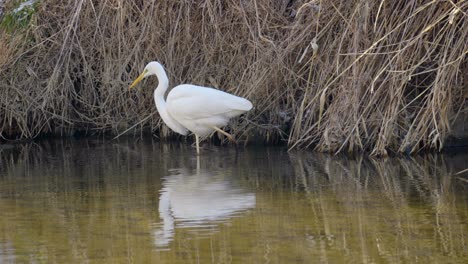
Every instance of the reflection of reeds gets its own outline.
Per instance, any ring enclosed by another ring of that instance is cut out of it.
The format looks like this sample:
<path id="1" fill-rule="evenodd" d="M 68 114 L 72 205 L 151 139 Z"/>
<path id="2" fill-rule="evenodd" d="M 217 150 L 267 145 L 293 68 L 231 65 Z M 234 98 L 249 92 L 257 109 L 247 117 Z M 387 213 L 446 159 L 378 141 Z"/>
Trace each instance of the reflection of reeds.
<path id="1" fill-rule="evenodd" d="M 169 174 L 171 169 L 184 168 L 191 170 L 197 168 L 197 163 L 191 147 L 184 145 L 158 144 L 153 141 L 110 141 L 104 142 L 100 140 L 54 140 L 29 144 L 19 145 L 14 148 L 1 151 L 0 182 L 0 209 L 2 213 L 0 220 L 0 253 L 13 248 L 12 254 L 21 263 L 31 259 L 49 263 L 80 263 L 89 261 L 99 263 L 133 262 L 138 263 L 153 263 L 159 259 L 158 263 L 178 258 L 174 251 L 158 253 L 155 248 L 153 234 L 155 226 L 160 220 L 158 207 L 162 176 Z M 234 157 L 228 149 L 207 150 L 208 162 L 201 162 L 201 168 L 210 170 L 220 166 L 226 169 L 226 174 L 231 175 Z M 196 259 L 197 250 L 211 251 L 203 246 L 193 245 L 193 233 L 175 232 L 177 243 L 173 246 L 179 248 L 181 254 L 188 252 L 186 257 Z M 22 219 L 18 224 L 14 219 Z"/>
<path id="2" fill-rule="evenodd" d="M 152 249 L 151 240 L 146 240 L 145 235 L 151 233 L 151 223 L 157 216 L 157 210 L 159 186 L 159 177 L 154 177 L 154 173 L 165 171 L 165 166 L 172 166 L 164 162 L 158 163 L 144 158 L 143 154 L 151 151 L 154 146 L 150 144 L 137 145 L 127 142 L 103 145 L 97 140 L 75 142 L 56 140 L 34 144 L 28 144 L 3 153 L 1 175 L 7 175 L 8 179 L 1 177 L 0 206 L 4 212 L 0 221 L 2 241 L 10 241 L 15 247 L 15 254 L 19 262 L 30 260 L 38 260 L 49 263 L 80 263 L 90 261 L 100 262 L 105 261 L 110 262 L 114 259 L 126 259 L 141 263 L 149 262 L 143 253 Z M 28 223 L 21 222 L 14 226 L 15 219 L 8 216 L 32 220 Z M 8 183 L 16 188 L 8 188 Z"/>
<path id="3" fill-rule="evenodd" d="M 216 225 L 216 231 L 202 237 L 188 228 L 176 229 L 168 251 L 156 251 L 153 234 L 161 220 L 158 211 L 162 175 L 170 177 L 173 168 L 185 168 L 189 171 L 197 171 L 197 160 L 192 148 L 186 145 L 159 144 L 152 141 L 121 140 L 104 143 L 99 140 L 84 140 L 76 141 L 56 140 L 22 145 L 17 149 L 1 150 L 0 185 L 0 253 L 13 250 L 18 262 L 27 262 L 31 259 L 41 259 L 48 263 L 79 262 L 191 263 L 286 263 L 318 261 L 331 263 L 412 262 L 445 263 L 466 258 L 467 212 L 466 188 L 450 175 L 465 168 L 466 155 L 451 157 L 440 155 L 399 159 L 374 160 L 358 156 L 350 160 L 338 156 L 318 155 L 307 152 L 286 152 L 268 148 L 235 151 L 231 148 L 208 148 L 200 158 L 200 170 L 221 170 L 222 179 L 239 188 L 256 194 L 256 208 L 228 223 Z"/>
<path id="4" fill-rule="evenodd" d="M 385 155 L 388 150 L 403 152 L 417 151 L 425 147 L 436 149 L 441 147 L 456 116 L 463 121 L 466 115 L 466 82 L 465 78 L 468 31 L 467 25 L 467 1 L 354 1 L 344 0 L 322 1 L 295 0 L 287 1 L 239 1 L 235 0 L 171 1 L 75 1 L 71 3 L 57 0 L 39 1 L 30 26 L 11 35 L 0 27 L 0 109 L 2 137 L 32 138 L 41 133 L 68 134 L 77 131 L 119 133 L 144 120 L 137 128 L 156 131 L 163 137 L 173 135 L 155 113 L 151 92 L 155 80 L 149 80 L 139 92 L 127 92 L 128 84 L 149 60 L 159 60 L 165 64 L 173 85 L 188 82 L 220 88 L 252 100 L 256 108 L 230 127 L 232 133 L 250 140 L 273 142 L 286 138 L 291 147 L 316 145 L 321 151 L 338 151 L 370 150 L 376 155 Z"/>
<path id="5" fill-rule="evenodd" d="M 320 155 L 307 156 L 291 153 L 291 159 L 296 175 L 308 189 L 307 193 L 313 210 L 322 220 L 316 231 L 335 235 L 336 249 L 345 253 L 360 252 L 361 262 L 387 261 L 391 262 L 410 261 L 418 254 L 418 258 L 437 262 L 444 261 L 444 256 L 449 256 L 455 259 L 466 256 L 464 252 L 467 227 L 463 222 L 467 215 L 460 209 L 467 206 L 455 198 L 461 195 L 452 181 L 453 173 L 442 155 L 419 157 L 412 159 L 371 160 L 360 157 L 352 160 Z M 460 165 L 464 167 L 462 159 Z"/>

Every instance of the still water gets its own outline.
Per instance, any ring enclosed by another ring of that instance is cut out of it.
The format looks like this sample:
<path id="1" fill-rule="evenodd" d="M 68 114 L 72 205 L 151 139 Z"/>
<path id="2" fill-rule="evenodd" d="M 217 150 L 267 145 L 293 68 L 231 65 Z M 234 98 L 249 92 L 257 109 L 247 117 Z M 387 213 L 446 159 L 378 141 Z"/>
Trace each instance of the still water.
<path id="1" fill-rule="evenodd" d="M 119 141 L 89 140 L 49 140 L 0 148 L 0 263 L 417 263 L 468 263 L 468 175 L 455 173 L 467 168 L 468 154 L 442 154 L 420 157 L 377 160 L 360 157 L 350 159 L 307 152 L 287 152 L 281 148 L 248 147 L 239 149 L 206 145 L 198 160 L 193 148 L 187 144 L 163 144 L 149 140 L 126 139 Z"/>

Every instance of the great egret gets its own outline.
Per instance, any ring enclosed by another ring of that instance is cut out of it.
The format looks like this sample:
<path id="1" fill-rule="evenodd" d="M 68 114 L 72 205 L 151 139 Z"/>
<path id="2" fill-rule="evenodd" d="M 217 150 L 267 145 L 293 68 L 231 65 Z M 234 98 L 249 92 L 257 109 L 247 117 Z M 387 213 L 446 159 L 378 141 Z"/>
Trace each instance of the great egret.
<path id="1" fill-rule="evenodd" d="M 234 141 L 233 136 L 219 128 L 228 125 L 229 119 L 240 115 L 245 112 L 249 111 L 253 106 L 249 100 L 216 89 L 188 84 L 179 85 L 173 88 L 169 93 L 166 101 L 164 98 L 165 93 L 169 85 L 169 80 L 163 67 L 159 62 L 153 61 L 146 65 L 143 71 L 130 86 L 131 89 L 144 78 L 153 75 L 157 76 L 159 83 L 154 92 L 154 99 L 158 111 L 165 124 L 174 131 L 185 136 L 190 131 L 195 135 L 197 154 L 200 154 L 199 145 L 199 137 L 206 136 L 215 130 L 227 136 L 230 140 Z"/>

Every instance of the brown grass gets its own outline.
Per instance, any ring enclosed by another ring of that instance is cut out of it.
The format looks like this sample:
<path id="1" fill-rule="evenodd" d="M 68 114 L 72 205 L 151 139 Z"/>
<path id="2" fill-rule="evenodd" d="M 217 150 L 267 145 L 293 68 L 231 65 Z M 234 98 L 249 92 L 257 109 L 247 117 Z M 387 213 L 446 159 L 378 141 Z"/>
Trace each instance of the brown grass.
<path id="1" fill-rule="evenodd" d="M 161 122 L 152 101 L 152 89 L 156 81 L 147 81 L 139 91 L 128 91 L 128 85 L 149 60 L 159 60 L 165 65 L 172 84 L 189 83 L 211 86 L 248 98 L 254 103 L 255 109 L 231 125 L 229 130 L 241 139 L 270 142 L 287 141 L 291 148 L 312 146 L 321 151 L 369 151 L 375 155 L 386 155 L 388 151 L 415 152 L 425 149 L 441 149 L 455 117 L 466 116 L 466 84 L 468 40 L 468 1 L 350 1 L 340 0 L 324 1 L 212 0 L 190 1 L 100 1 L 80 0 L 66 3 L 56 0 L 43 0 L 28 29 L 12 35 L 0 31 L 0 117 L 0 126 L 3 138 L 32 138 L 44 133 L 72 134 L 78 131 L 119 133 L 136 124 L 134 131 L 149 129 L 162 137 L 174 135 Z"/>

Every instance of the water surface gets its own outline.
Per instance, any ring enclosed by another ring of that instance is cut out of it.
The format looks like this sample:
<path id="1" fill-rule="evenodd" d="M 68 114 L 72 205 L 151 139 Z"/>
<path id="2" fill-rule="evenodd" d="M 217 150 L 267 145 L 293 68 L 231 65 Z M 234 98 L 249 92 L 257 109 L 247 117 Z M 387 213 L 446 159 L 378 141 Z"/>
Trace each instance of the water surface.
<path id="1" fill-rule="evenodd" d="M 154 141 L 133 139 L 118 141 L 90 140 L 51 140 L 0 148 L 0 263 L 416 263 L 468 263 L 468 175 L 454 173 L 466 168 L 468 154 L 443 154 L 420 157 L 377 160 L 360 157 L 350 159 L 307 152 L 287 152 L 281 148 L 244 148 L 206 146 L 198 160 L 193 148 L 186 144 L 162 144 Z"/>

